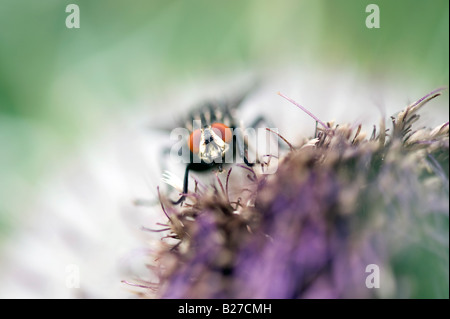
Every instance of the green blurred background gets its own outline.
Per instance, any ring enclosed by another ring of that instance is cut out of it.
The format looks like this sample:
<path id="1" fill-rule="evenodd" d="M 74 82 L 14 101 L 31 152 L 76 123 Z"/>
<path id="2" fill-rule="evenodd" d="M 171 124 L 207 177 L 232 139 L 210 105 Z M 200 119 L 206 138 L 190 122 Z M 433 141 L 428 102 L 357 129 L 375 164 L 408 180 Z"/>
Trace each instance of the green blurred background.
<path id="1" fill-rule="evenodd" d="M 377 75 L 396 74 L 425 83 L 423 91 L 418 92 L 417 98 L 427 90 L 448 84 L 449 74 L 449 0 L 386 0 L 296 1 L 292 0 L 274 1 L 251 0 L 235 1 L 177 1 L 135 0 L 131 2 L 107 0 L 82 0 L 72 1 L 50 0 L 0 0 L 0 241 L 21 226 L 17 220 L 40 186 L 41 179 L 70 157 L 75 156 L 80 143 L 96 133 L 111 113 L 130 110 L 141 102 L 144 97 L 161 96 L 174 84 L 178 85 L 201 76 L 271 68 L 288 64 L 319 65 L 325 68 L 348 64 L 356 65 L 360 72 Z M 81 29 L 67 29 L 65 7 L 71 3 L 80 5 Z M 365 28 L 366 6 L 371 3 L 379 4 L 381 29 Z M 149 107 L 160 108 L 164 106 L 149 104 Z"/>

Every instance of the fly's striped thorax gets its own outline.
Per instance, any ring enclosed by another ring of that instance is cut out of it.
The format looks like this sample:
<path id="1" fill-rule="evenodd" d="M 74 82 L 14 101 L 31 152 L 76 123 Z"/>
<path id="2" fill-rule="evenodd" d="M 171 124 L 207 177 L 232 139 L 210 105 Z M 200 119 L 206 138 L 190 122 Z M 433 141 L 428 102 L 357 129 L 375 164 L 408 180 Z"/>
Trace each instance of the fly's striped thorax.
<path id="1" fill-rule="evenodd" d="M 194 129 L 194 121 L 200 121 L 201 125 L 201 128 L 212 125 L 214 123 L 222 123 L 231 128 L 236 128 L 237 123 L 234 118 L 234 108 L 230 108 L 227 103 L 209 102 L 204 104 L 190 113 L 185 122 L 185 126 L 191 133 Z"/>

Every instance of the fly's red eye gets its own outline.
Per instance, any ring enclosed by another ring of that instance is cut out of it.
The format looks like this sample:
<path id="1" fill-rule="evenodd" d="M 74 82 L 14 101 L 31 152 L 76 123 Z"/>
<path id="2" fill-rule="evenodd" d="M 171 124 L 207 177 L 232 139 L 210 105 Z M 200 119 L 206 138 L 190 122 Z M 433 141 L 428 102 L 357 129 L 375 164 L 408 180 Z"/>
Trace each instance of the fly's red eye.
<path id="1" fill-rule="evenodd" d="M 215 123 L 211 125 L 211 127 L 215 133 L 221 137 L 223 141 L 227 143 L 231 141 L 232 135 L 231 130 L 229 127 L 222 123 Z"/>
<path id="2" fill-rule="evenodd" d="M 200 129 L 196 129 L 190 134 L 189 141 L 188 140 L 189 147 L 192 153 L 197 153 L 199 152 L 199 148 L 201 137 L 201 131 Z"/>

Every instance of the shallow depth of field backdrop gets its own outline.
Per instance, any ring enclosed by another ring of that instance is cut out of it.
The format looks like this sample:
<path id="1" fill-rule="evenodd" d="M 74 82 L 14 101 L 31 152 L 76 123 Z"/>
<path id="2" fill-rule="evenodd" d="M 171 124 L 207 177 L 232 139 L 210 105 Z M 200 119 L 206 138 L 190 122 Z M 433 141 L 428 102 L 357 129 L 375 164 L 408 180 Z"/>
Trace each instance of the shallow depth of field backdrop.
<path id="1" fill-rule="evenodd" d="M 400 110 L 406 104 L 449 82 L 449 2 L 445 0 L 419 1 L 414 0 L 378 1 L 302 1 L 298 0 L 268 1 L 251 0 L 239 1 L 119 1 L 1 0 L 0 5 L 0 271 L 5 260 L 1 253 L 21 229 L 21 225 L 33 216 L 33 204 L 46 177 L 77 155 L 77 150 L 101 132 L 103 127 L 122 114 L 132 114 L 134 109 L 147 108 L 149 120 L 167 108 L 181 112 L 190 105 L 177 90 L 188 89 L 208 93 L 206 82 L 224 79 L 231 83 L 234 75 L 247 72 L 265 76 L 276 74 L 279 84 L 284 72 L 293 80 L 296 71 L 303 80 L 309 77 L 320 96 L 341 83 L 334 83 L 326 75 L 350 69 L 352 73 L 382 85 L 392 83 L 409 90 L 398 92 L 398 100 L 404 104 L 389 107 Z M 80 29 L 66 29 L 66 6 L 71 3 L 80 5 Z M 366 5 L 376 3 L 380 10 L 380 29 L 366 28 Z M 440 115 L 433 124 L 448 121 L 448 91 L 436 102 Z M 362 105 L 350 122 L 378 103 L 390 104 L 389 100 L 370 96 L 369 106 Z M 309 98 L 305 103 L 310 109 L 313 99 Z M 291 90 L 291 96 L 297 100 L 300 96 Z M 327 112 L 321 110 L 320 114 L 329 120 Z M 155 101 L 171 101 L 169 106 Z M 356 89 L 349 84 L 346 93 Z M 284 88 L 278 85 L 270 94 Z M 279 105 L 287 106 L 280 98 Z"/>

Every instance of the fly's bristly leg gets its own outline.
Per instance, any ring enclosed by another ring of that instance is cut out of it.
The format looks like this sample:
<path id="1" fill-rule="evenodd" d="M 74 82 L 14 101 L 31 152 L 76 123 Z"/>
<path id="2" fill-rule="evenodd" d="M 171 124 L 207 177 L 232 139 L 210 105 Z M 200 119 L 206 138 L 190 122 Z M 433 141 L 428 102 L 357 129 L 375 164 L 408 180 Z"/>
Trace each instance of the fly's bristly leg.
<path id="1" fill-rule="evenodd" d="M 248 161 L 248 156 L 247 152 L 248 146 L 246 142 L 245 141 L 243 136 L 239 130 L 236 130 L 237 134 L 235 136 L 236 144 L 239 155 L 243 160 L 246 165 L 250 167 L 254 166 L 255 164 Z"/>
<path id="2" fill-rule="evenodd" d="M 188 193 L 188 186 L 189 176 L 189 172 L 192 166 L 192 163 L 190 163 L 186 165 L 186 167 L 183 182 L 183 193 L 177 201 L 172 201 L 172 204 L 175 205 L 182 204 L 187 196 L 184 195 Z"/>

